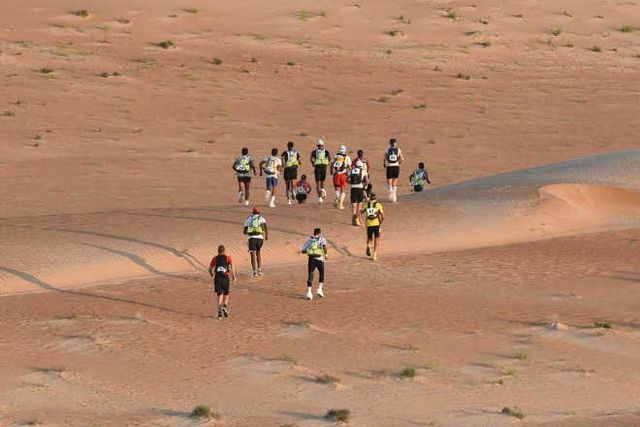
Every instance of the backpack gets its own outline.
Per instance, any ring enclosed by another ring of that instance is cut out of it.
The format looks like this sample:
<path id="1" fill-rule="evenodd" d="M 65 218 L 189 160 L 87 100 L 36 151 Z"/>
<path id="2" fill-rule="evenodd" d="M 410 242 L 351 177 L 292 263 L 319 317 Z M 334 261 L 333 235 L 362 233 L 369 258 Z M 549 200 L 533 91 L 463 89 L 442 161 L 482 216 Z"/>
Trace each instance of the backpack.
<path id="1" fill-rule="evenodd" d="M 345 167 L 346 160 L 346 156 L 342 154 L 338 154 L 334 157 L 333 166 L 335 170 L 342 171 L 346 166 Z"/>
<path id="2" fill-rule="evenodd" d="M 286 157 L 285 158 L 285 166 L 288 168 L 295 167 L 299 165 L 298 159 L 298 155 L 297 151 L 293 150 L 287 150 L 285 153 Z"/>
<path id="3" fill-rule="evenodd" d="M 269 157 L 263 168 L 264 173 L 268 175 L 275 175 L 276 171 L 275 163 L 277 163 L 272 155 L 271 157 Z"/>
<path id="4" fill-rule="evenodd" d="M 387 152 L 386 158 L 388 163 L 394 163 L 398 162 L 399 156 L 399 149 L 396 147 L 390 147 L 388 151 Z"/>
<path id="5" fill-rule="evenodd" d="M 349 178 L 349 184 L 354 185 L 362 184 L 363 180 L 362 171 L 360 168 L 354 168 L 350 171 Z"/>
<path id="6" fill-rule="evenodd" d="M 216 277 L 223 277 L 228 275 L 229 271 L 229 266 L 228 257 L 225 255 L 218 255 L 217 257 L 216 255 L 216 260 L 215 269 L 214 269 Z"/>
<path id="7" fill-rule="evenodd" d="M 324 149 L 316 149 L 314 161 L 314 165 L 327 165 L 329 160 L 327 157 L 327 151 Z"/>
<path id="8" fill-rule="evenodd" d="M 238 158 L 237 158 L 234 166 L 234 170 L 239 173 L 248 173 L 250 170 L 249 162 L 250 164 L 249 157 L 247 156 L 242 156 Z"/>
<path id="9" fill-rule="evenodd" d="M 252 215 L 251 220 L 248 227 L 247 228 L 247 234 L 251 236 L 259 235 L 263 234 L 263 227 L 261 223 L 262 216 L 258 215 Z"/>
<path id="10" fill-rule="evenodd" d="M 377 206 L 378 202 L 369 202 L 368 204 L 367 202 L 366 213 L 367 219 L 372 220 L 377 218 L 378 216 L 378 210 Z"/>

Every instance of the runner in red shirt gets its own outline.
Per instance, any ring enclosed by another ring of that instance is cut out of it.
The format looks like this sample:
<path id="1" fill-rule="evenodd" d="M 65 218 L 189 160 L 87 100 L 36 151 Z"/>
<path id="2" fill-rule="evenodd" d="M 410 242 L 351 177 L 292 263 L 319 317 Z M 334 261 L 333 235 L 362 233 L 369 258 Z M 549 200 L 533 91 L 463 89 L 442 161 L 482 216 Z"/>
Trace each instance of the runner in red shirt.
<path id="1" fill-rule="evenodd" d="M 230 287 L 230 279 L 232 278 L 235 283 L 236 279 L 235 271 L 233 267 L 231 256 L 226 255 L 224 246 L 220 245 L 218 248 L 218 255 L 213 257 L 208 268 L 209 274 L 214 277 L 214 288 L 218 298 L 217 308 L 219 320 L 228 317 L 230 313 L 228 308 Z"/>

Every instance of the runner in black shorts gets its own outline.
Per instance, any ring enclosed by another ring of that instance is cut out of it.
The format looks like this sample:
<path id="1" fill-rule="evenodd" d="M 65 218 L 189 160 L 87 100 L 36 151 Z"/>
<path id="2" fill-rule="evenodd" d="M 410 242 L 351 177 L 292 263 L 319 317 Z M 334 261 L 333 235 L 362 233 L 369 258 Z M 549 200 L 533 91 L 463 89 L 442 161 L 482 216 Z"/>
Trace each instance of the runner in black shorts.
<path id="1" fill-rule="evenodd" d="M 291 140 L 287 145 L 287 150 L 282 153 L 282 161 L 284 168 L 283 177 L 285 182 L 287 197 L 287 203 L 292 204 L 295 197 L 295 190 L 298 171 L 298 167 L 300 163 L 300 155 L 294 148 L 294 144 Z"/>
<path id="2" fill-rule="evenodd" d="M 380 237 L 380 227 L 379 225 L 377 226 L 368 226 L 367 229 L 367 236 L 368 240 L 372 240 L 376 238 Z"/>
<path id="3" fill-rule="evenodd" d="M 397 142 L 395 138 L 391 138 L 389 142 L 389 147 L 385 150 L 384 157 L 384 166 L 386 170 L 386 175 L 389 194 L 389 200 L 393 202 L 397 202 L 397 186 L 400 173 L 400 165 L 403 163 L 404 159 L 402 152 L 397 146 Z"/>
<path id="4" fill-rule="evenodd" d="M 326 196 L 326 192 L 324 185 L 326 179 L 328 166 L 330 159 L 330 154 L 324 147 L 324 141 L 320 138 L 317 142 L 317 148 L 312 151 L 310 158 L 311 164 L 314 169 L 314 174 L 316 185 L 316 189 L 318 196 L 318 203 L 323 203 Z"/>
<path id="5" fill-rule="evenodd" d="M 208 270 L 210 275 L 214 277 L 214 288 L 218 298 L 218 303 L 217 307 L 218 315 L 218 319 L 221 320 L 230 314 L 228 309 L 230 288 L 230 279 L 236 282 L 236 277 L 231 258 L 225 252 L 225 247 L 221 244 L 218 248 L 218 255 L 212 258 Z"/>

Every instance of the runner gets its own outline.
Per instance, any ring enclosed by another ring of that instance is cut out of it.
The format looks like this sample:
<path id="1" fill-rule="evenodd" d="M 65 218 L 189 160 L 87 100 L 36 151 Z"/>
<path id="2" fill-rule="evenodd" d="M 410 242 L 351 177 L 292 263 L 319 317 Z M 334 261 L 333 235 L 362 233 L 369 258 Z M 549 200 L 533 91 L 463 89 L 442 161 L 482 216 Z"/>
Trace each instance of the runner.
<path id="1" fill-rule="evenodd" d="M 364 158 L 364 153 L 362 149 L 357 150 L 357 156 L 356 161 L 360 160 L 364 164 L 363 170 L 365 171 L 364 192 L 364 199 L 369 201 L 369 193 L 372 192 L 372 188 L 370 172 L 371 170 L 370 163 L 368 159 Z"/>
<path id="2" fill-rule="evenodd" d="M 382 204 L 378 202 L 374 193 L 369 194 L 370 199 L 362 210 L 360 215 L 364 214 L 366 218 L 367 240 L 366 255 L 371 257 L 375 262 L 378 258 L 378 249 L 381 233 L 380 229 L 384 218 L 384 212 Z M 373 241 L 373 251 L 371 246 Z"/>
<path id="3" fill-rule="evenodd" d="M 251 215 L 247 219 L 244 224 L 244 232 L 248 237 L 248 247 L 251 259 L 252 271 L 253 277 L 262 275 L 261 249 L 265 240 L 268 240 L 267 222 L 260 214 L 260 210 L 256 207 L 254 207 Z"/>
<path id="4" fill-rule="evenodd" d="M 251 172 L 256 176 L 256 169 L 252 158 L 250 157 L 248 148 L 244 147 L 241 151 L 241 156 L 236 158 L 232 166 L 233 170 L 236 172 L 238 184 L 238 202 L 242 203 L 246 206 L 249 205 L 249 195 L 251 179 Z"/>
<path id="5" fill-rule="evenodd" d="M 364 199 L 364 187 L 366 180 L 366 174 L 364 161 L 356 160 L 353 165 L 349 173 L 348 179 L 350 188 L 350 196 L 352 207 L 352 225 L 357 226 L 362 225 L 360 218 L 360 212 L 362 208 L 362 203 Z"/>
<path id="6" fill-rule="evenodd" d="M 330 158 L 330 154 L 324 147 L 324 141 L 320 138 L 317 142 L 317 147 L 311 154 L 310 160 L 312 165 L 314 168 L 314 174 L 316 185 L 316 189 L 318 196 L 318 203 L 322 203 L 326 197 L 326 191 L 324 187 L 325 179 L 326 181 L 327 169 Z"/>
<path id="7" fill-rule="evenodd" d="M 276 208 L 276 190 L 278 183 L 278 175 L 282 170 L 282 161 L 278 156 L 278 148 L 272 148 L 271 155 L 262 160 L 259 166 L 261 178 L 263 175 L 263 171 L 266 178 L 266 189 L 265 200 L 270 208 Z"/>
<path id="8" fill-rule="evenodd" d="M 300 205 L 306 202 L 308 195 L 311 191 L 311 187 L 307 181 L 307 175 L 303 174 L 297 184 L 298 184 L 295 191 L 296 199 Z"/>
<path id="9" fill-rule="evenodd" d="M 388 186 L 389 196 L 389 200 L 393 202 L 397 202 L 397 186 L 400 170 L 400 165 L 404 160 L 401 150 L 397 146 L 397 142 L 395 138 L 391 138 L 389 142 L 389 147 L 385 150 L 384 157 L 384 166 L 386 169 L 386 175 Z"/>
<path id="10" fill-rule="evenodd" d="M 214 288 L 218 298 L 217 305 L 218 320 L 222 320 L 223 316 L 227 318 L 230 314 L 228 307 L 229 303 L 230 283 L 230 277 L 235 283 L 236 279 L 236 276 L 231 257 L 225 254 L 225 246 L 221 245 L 218 248 L 218 255 L 213 257 L 208 268 L 209 274 L 214 277 Z"/>
<path id="11" fill-rule="evenodd" d="M 298 167 L 300 163 L 300 155 L 294 148 L 294 143 L 290 141 L 287 145 L 287 150 L 282 153 L 282 161 L 284 165 L 284 173 L 283 173 L 286 186 L 287 200 L 287 204 L 292 204 L 292 200 L 295 199 L 294 189 L 296 185 Z"/>
<path id="12" fill-rule="evenodd" d="M 420 162 L 418 165 L 418 168 L 411 173 L 409 180 L 414 192 L 419 192 L 423 191 L 424 185 L 425 182 L 431 184 L 429 177 L 428 172 L 425 168 L 424 162 Z"/>
<path id="13" fill-rule="evenodd" d="M 321 228 L 315 228 L 312 235 L 302 247 L 301 253 L 308 255 L 308 272 L 306 298 L 308 301 L 313 299 L 312 287 L 314 272 L 317 269 L 319 273 L 319 281 L 316 293 L 320 298 L 324 297 L 323 289 L 325 272 L 324 267 L 324 262 L 327 257 L 328 259 L 327 241 L 321 234 Z"/>
<path id="14" fill-rule="evenodd" d="M 347 180 L 347 174 L 351 166 L 351 159 L 347 153 L 347 149 L 345 145 L 341 145 L 338 153 L 333 158 L 330 171 L 333 176 L 333 180 L 335 192 L 335 198 L 334 205 L 339 209 L 344 209 L 344 200 L 346 196 Z"/>

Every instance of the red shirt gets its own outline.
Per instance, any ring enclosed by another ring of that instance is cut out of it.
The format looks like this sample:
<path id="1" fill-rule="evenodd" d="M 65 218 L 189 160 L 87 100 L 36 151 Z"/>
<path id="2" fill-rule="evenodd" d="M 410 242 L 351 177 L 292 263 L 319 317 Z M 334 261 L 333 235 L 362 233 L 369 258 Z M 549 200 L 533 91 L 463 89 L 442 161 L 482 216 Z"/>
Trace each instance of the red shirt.
<path id="1" fill-rule="evenodd" d="M 226 260 L 229 267 L 232 267 L 232 260 L 230 256 L 226 255 L 217 255 L 212 258 L 212 259 L 209 266 L 209 270 L 212 270 L 216 265 L 216 261 L 218 256 L 226 256 Z M 230 275 L 230 273 L 228 270 L 227 273 L 224 275 Z"/>

